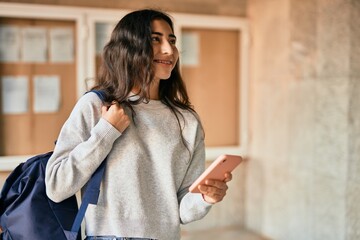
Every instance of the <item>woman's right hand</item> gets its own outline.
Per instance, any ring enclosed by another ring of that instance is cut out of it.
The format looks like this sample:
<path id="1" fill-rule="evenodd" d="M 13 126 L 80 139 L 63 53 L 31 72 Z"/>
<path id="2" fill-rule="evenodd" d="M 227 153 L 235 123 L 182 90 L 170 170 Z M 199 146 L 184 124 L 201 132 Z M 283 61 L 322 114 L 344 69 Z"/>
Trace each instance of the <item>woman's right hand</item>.
<path id="1" fill-rule="evenodd" d="M 111 105 L 109 106 L 103 106 L 102 109 L 102 117 L 106 120 L 119 131 L 122 133 L 129 126 L 130 122 L 130 120 L 128 116 L 122 107 L 118 102 L 113 101 Z"/>

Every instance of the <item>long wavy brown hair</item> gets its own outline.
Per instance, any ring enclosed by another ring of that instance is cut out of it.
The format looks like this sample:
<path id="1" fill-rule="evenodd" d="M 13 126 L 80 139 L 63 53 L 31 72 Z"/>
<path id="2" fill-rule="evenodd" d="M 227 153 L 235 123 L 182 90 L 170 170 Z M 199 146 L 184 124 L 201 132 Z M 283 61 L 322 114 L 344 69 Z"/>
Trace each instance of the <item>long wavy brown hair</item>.
<path id="1" fill-rule="evenodd" d="M 154 78 L 153 59 L 153 51 L 151 37 L 152 32 L 151 27 L 152 21 L 160 19 L 166 21 L 174 32 L 172 19 L 166 13 L 156 10 L 146 9 L 129 13 L 120 20 L 112 32 L 110 40 L 104 48 L 102 58 L 102 64 L 93 89 L 100 90 L 104 93 L 105 102 L 116 101 L 128 107 L 132 110 L 134 122 L 136 120 L 134 111 L 132 105 L 149 101 L 149 90 Z M 180 131 L 182 134 L 182 130 L 179 117 L 184 118 L 178 108 L 188 110 L 196 116 L 195 111 L 190 103 L 185 84 L 181 76 L 178 61 L 172 71 L 169 79 L 165 81 L 160 81 L 159 90 L 159 95 L 160 101 L 169 107 L 176 117 Z M 128 98 L 134 88 L 141 89 L 137 94 L 139 98 L 133 101 Z M 185 139 L 180 135 L 184 144 L 188 149 Z"/>

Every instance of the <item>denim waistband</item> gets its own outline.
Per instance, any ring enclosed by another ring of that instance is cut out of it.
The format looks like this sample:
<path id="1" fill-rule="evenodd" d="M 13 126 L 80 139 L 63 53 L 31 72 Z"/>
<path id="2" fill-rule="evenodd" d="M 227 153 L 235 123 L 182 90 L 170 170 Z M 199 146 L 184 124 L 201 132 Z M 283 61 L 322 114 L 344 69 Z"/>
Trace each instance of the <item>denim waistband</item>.
<path id="1" fill-rule="evenodd" d="M 87 240 L 155 240 L 157 239 L 141 238 L 134 238 L 124 237 L 108 236 L 88 236 L 84 239 Z"/>

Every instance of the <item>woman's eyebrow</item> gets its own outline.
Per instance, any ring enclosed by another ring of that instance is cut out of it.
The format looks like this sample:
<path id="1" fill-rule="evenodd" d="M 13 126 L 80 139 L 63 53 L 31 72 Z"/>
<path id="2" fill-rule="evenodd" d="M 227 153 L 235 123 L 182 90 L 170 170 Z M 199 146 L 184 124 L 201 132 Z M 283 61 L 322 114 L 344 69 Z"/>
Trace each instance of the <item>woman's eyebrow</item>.
<path id="1" fill-rule="evenodd" d="M 152 32 L 152 34 L 156 35 L 163 36 L 164 34 L 160 32 Z M 175 38 L 177 37 L 173 34 L 169 34 L 169 37 L 177 39 Z"/>

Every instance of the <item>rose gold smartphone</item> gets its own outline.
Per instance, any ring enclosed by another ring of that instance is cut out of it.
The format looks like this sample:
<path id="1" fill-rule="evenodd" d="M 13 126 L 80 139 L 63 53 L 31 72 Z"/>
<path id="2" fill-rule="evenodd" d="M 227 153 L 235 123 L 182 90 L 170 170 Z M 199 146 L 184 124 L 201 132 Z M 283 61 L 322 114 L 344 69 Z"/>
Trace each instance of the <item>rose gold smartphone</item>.
<path id="1" fill-rule="evenodd" d="M 242 160 L 241 156 L 233 155 L 221 155 L 204 171 L 202 175 L 189 187 L 189 191 L 193 193 L 199 193 L 198 186 L 204 184 L 206 179 L 210 179 L 221 180 L 221 181 L 225 180 L 225 173 L 230 172 L 232 172 L 242 161 Z"/>

